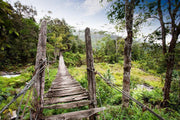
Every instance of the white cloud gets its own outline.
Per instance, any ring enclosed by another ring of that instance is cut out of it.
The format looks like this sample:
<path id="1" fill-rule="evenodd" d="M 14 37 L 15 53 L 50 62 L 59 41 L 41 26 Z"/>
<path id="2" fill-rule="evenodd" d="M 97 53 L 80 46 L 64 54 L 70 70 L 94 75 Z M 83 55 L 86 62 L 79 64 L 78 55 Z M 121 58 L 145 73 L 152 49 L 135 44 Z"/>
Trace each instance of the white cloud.
<path id="1" fill-rule="evenodd" d="M 100 3 L 99 0 L 85 0 L 82 5 L 82 8 L 86 9 L 85 10 L 85 15 L 87 16 L 94 15 L 104 9 L 104 8 L 107 4 L 107 2 Z"/>

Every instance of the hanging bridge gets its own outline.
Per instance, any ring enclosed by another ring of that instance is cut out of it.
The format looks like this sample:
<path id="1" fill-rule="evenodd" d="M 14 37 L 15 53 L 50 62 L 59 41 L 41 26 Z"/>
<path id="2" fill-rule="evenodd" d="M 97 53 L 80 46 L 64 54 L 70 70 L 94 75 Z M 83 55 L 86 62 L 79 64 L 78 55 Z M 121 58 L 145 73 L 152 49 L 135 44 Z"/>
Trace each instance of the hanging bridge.
<path id="1" fill-rule="evenodd" d="M 110 86 L 123 94 L 130 99 L 135 102 L 143 108 L 149 111 L 161 120 L 165 120 L 149 108 L 135 99 L 133 98 L 124 91 L 110 81 L 104 78 L 99 72 L 95 71 L 93 63 L 93 55 L 91 43 L 90 29 L 86 28 L 85 32 L 86 48 L 86 55 L 87 71 L 88 87 L 88 91 L 84 88 L 70 75 L 64 62 L 62 52 L 60 52 L 59 57 L 59 62 L 58 71 L 55 79 L 52 83 L 47 93 L 44 93 L 45 80 L 45 76 L 46 56 L 46 21 L 42 21 L 41 28 L 39 36 L 37 51 L 36 59 L 35 72 L 31 80 L 27 84 L 22 91 L 15 96 L 10 103 L 7 104 L 0 112 L 0 114 L 10 106 L 18 97 L 22 95 L 24 96 L 28 89 L 29 89 L 33 86 L 34 89 L 33 94 L 33 101 L 34 109 L 30 115 L 30 119 L 37 120 L 73 120 L 85 118 L 89 118 L 89 120 L 97 120 L 96 114 L 101 111 L 105 110 L 105 107 L 98 108 L 97 106 L 96 93 L 96 89 L 95 74 L 97 74 Z M 56 115 L 48 116 L 43 116 L 43 109 L 68 109 L 81 107 L 83 106 L 88 106 L 88 109 L 66 113 Z M 19 113 L 22 101 L 18 110 L 18 111 L 16 120 L 20 119 L 19 118 Z M 25 108 L 20 118 L 22 120 Z"/>
<path id="2" fill-rule="evenodd" d="M 65 65 L 64 60 L 62 54 L 60 54 L 58 72 L 54 81 L 53 81 L 51 86 L 49 90 L 45 95 L 44 93 L 44 101 L 43 108 L 54 109 L 66 109 L 79 107 L 83 106 L 87 106 L 91 104 L 92 102 L 93 101 L 89 100 L 89 92 L 78 83 L 69 73 Z M 92 109 L 78 111 L 74 112 L 67 113 L 63 114 L 56 115 L 45 117 L 45 120 L 53 120 L 57 119 L 61 120 L 78 119 L 90 117 L 92 115 L 105 109 L 106 108 L 90 108 Z"/>

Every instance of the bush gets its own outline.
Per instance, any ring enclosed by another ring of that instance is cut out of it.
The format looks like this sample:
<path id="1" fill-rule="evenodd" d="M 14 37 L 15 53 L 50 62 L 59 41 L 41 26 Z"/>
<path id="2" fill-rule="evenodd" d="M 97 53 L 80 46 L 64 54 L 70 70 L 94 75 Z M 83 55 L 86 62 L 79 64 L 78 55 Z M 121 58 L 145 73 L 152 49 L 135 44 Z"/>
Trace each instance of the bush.
<path id="1" fill-rule="evenodd" d="M 66 66 L 69 66 L 67 67 L 72 66 L 81 66 L 83 62 L 81 61 L 81 57 L 79 53 L 65 52 L 64 54 L 63 52 L 64 59 Z"/>

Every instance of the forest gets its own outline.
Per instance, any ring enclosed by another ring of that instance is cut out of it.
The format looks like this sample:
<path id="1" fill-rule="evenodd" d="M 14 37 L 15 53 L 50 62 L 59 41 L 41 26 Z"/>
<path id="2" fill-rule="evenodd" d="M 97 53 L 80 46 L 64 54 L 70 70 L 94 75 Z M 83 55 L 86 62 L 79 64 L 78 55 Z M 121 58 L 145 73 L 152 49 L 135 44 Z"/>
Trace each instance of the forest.
<path id="1" fill-rule="evenodd" d="M 124 32 L 126 36 L 120 36 L 107 31 L 91 29 L 92 47 L 94 62 L 94 66 L 95 70 L 101 73 L 103 77 L 111 82 L 126 93 L 149 108 L 164 119 L 176 120 L 180 120 L 180 30 L 180 0 L 99 0 L 100 3 L 106 1 L 109 5 L 106 15 L 110 23 L 115 25 L 117 32 Z M 79 82 L 82 87 L 88 89 L 86 51 L 85 34 L 84 30 L 79 30 L 67 23 L 65 19 L 61 18 L 54 18 L 49 15 L 42 17 L 38 23 L 35 18 L 38 13 L 33 6 L 24 5 L 19 1 L 12 4 L 4 0 L 0 0 L 0 88 L 0 111 L 24 88 L 34 75 L 35 71 L 36 56 L 41 22 L 45 20 L 47 23 L 46 57 L 47 61 L 45 71 L 45 85 L 44 92 L 47 93 L 58 71 L 59 60 L 60 52 L 63 52 L 64 61 L 70 74 Z M 117 90 L 108 85 L 100 76 L 95 75 L 97 107 L 106 107 L 106 110 L 97 114 L 97 119 L 102 120 L 143 120 L 145 119 L 152 120 L 160 119 L 139 105 Z M 0 113 L 0 120 L 20 119 L 31 120 L 31 110 L 36 110 L 33 104 L 33 88 L 30 88 L 6 109 Z M 43 115 L 48 116 L 88 109 L 87 106 L 68 109 L 43 109 Z M 156 20 L 159 26 L 147 35 L 143 35 L 142 27 L 146 25 L 149 30 L 154 20 Z M 3 77 L 8 74 L 19 75 L 11 78 Z"/>

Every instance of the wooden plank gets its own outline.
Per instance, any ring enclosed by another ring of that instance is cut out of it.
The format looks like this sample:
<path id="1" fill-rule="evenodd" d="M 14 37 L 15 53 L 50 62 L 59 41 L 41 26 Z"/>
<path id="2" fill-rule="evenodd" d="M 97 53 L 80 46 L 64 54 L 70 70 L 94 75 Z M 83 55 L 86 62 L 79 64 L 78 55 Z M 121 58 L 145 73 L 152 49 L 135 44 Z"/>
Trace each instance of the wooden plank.
<path id="1" fill-rule="evenodd" d="M 76 88 L 68 89 L 64 89 L 58 90 L 58 89 L 51 91 L 48 92 L 48 94 L 59 94 L 63 93 L 61 94 L 65 93 L 79 91 L 85 91 L 86 89 L 79 87 L 74 87 Z"/>
<path id="2" fill-rule="evenodd" d="M 52 83 L 56 83 L 55 84 L 60 82 L 71 81 L 75 81 L 75 82 L 77 81 L 71 78 L 57 78 L 59 79 L 55 79 Z"/>
<path id="3" fill-rule="evenodd" d="M 52 83 L 52 85 L 56 85 L 69 84 L 77 84 L 79 82 L 75 81 L 60 81 L 56 83 Z"/>
<path id="4" fill-rule="evenodd" d="M 81 101 L 72 102 L 70 103 L 58 104 L 46 106 L 43 106 L 43 108 L 45 108 L 48 109 L 46 108 L 51 109 L 61 109 L 59 108 L 63 109 L 74 108 L 88 105 L 92 102 L 89 100 L 83 100 Z"/>
<path id="5" fill-rule="evenodd" d="M 75 95 L 80 94 L 86 93 L 87 94 L 86 90 L 78 90 L 76 91 L 71 90 L 67 91 L 63 91 L 52 93 L 48 93 L 44 94 L 44 97 L 52 98 L 53 97 L 62 97 Z"/>
<path id="6" fill-rule="evenodd" d="M 62 88 L 54 89 L 50 89 L 48 92 L 63 91 L 70 90 L 75 90 L 80 89 L 87 90 L 85 89 L 81 86 L 72 86 L 70 87 Z"/>
<path id="7" fill-rule="evenodd" d="M 92 115 L 104 110 L 106 109 L 103 107 L 101 108 L 91 108 L 93 109 L 79 111 L 67 113 L 56 115 L 50 116 L 45 118 L 45 120 L 75 120 L 85 118 L 92 116 Z"/>
<path id="8" fill-rule="evenodd" d="M 45 98 L 44 101 L 44 105 L 48 105 L 53 104 L 66 102 L 75 101 L 81 101 L 79 100 L 87 99 L 88 98 L 88 94 L 84 93 L 84 94 L 70 96 L 59 98 Z"/>
<path id="9" fill-rule="evenodd" d="M 69 85 L 62 85 L 64 86 L 60 85 L 58 86 L 57 84 L 55 87 L 55 85 L 50 88 L 53 89 L 59 89 L 68 88 L 80 86 L 82 85 L 78 84 L 71 84 Z"/>
<path id="10" fill-rule="evenodd" d="M 56 87 L 59 86 L 60 87 L 67 86 L 76 85 L 74 84 L 79 85 L 81 85 L 77 82 L 73 82 L 75 83 L 62 84 L 62 83 L 57 84 L 59 83 L 52 85 L 52 87 Z"/>
<path id="11" fill-rule="evenodd" d="M 55 80 L 62 79 L 74 79 L 70 74 L 68 75 L 62 75 L 64 76 L 57 75 Z"/>

